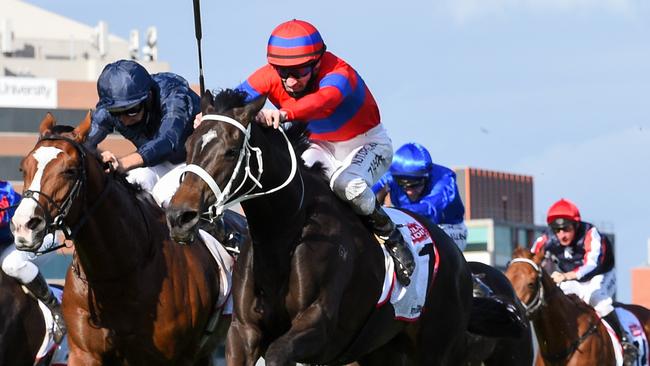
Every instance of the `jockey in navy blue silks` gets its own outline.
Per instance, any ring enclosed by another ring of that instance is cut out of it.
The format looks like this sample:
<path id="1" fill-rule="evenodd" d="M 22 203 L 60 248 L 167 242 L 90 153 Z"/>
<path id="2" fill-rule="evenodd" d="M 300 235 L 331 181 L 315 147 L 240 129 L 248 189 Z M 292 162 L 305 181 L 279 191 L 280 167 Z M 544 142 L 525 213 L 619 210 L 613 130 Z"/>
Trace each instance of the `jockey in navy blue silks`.
<path id="1" fill-rule="evenodd" d="M 466 245 L 467 229 L 464 224 L 464 206 L 461 200 L 456 183 L 456 175 L 451 169 L 433 163 L 429 153 L 422 145 L 415 143 L 406 143 L 395 152 L 389 171 L 373 187 L 373 191 L 381 196 L 382 192 L 389 195 L 391 204 L 396 207 L 406 209 L 424 216 L 442 228 L 454 240 L 462 251 Z"/>
<path id="2" fill-rule="evenodd" d="M 124 156 L 118 157 L 109 151 L 102 151 L 102 160 L 111 164 L 113 169 L 128 173 L 127 178 L 132 182 L 140 184 L 145 190 L 150 191 L 161 205 L 165 205 L 178 187 L 178 177 L 186 159 L 185 141 L 193 130 L 193 120 L 200 111 L 200 99 L 184 78 L 172 73 L 161 73 L 150 75 L 144 67 L 132 60 L 120 60 L 106 66 L 99 77 L 97 84 L 99 100 L 92 116 L 91 130 L 85 144 L 88 148 L 93 149 L 111 133 L 117 131 L 136 146 L 136 150 Z"/>
<path id="3" fill-rule="evenodd" d="M 8 208 L 18 205 L 21 197 L 13 188 L 9 182 L 0 180 L 0 224 L 0 266 L 6 274 L 14 278 L 22 284 L 37 298 L 50 309 L 55 325 L 52 333 L 55 343 L 60 344 L 66 331 L 59 301 L 48 285 L 38 266 L 34 262 L 43 263 L 45 255 L 37 257 L 34 253 L 17 250 L 14 244 L 14 238 L 10 229 L 10 222 L 15 212 L 16 207 Z M 43 248 L 50 248 L 57 244 L 51 233 L 43 239 Z"/>
<path id="4" fill-rule="evenodd" d="M 556 259 L 558 263 L 559 270 L 552 273 L 551 277 L 566 294 L 574 294 L 593 307 L 600 317 L 604 318 L 612 327 L 615 331 L 622 344 L 626 361 L 624 365 L 630 365 L 636 362 L 638 350 L 631 342 L 623 328 L 614 309 L 612 296 L 616 293 L 616 284 L 614 252 L 609 240 L 598 231 L 592 224 L 582 221 L 580 213 L 576 205 L 572 201 L 561 199 L 550 207 L 547 216 L 548 229 L 532 244 L 531 252 L 537 253 L 542 251 Z"/>

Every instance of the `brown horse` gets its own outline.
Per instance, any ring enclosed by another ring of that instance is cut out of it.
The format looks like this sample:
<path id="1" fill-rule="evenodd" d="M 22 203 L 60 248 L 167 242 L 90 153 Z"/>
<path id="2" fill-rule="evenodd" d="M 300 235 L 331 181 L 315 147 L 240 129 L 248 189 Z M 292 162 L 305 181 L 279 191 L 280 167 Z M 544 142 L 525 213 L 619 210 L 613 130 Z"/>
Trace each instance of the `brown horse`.
<path id="1" fill-rule="evenodd" d="M 73 261 L 67 273 L 63 301 L 63 313 L 67 324 L 70 349 L 69 365 L 210 365 L 213 351 L 227 328 L 229 317 L 220 320 L 217 327 L 210 327 L 211 317 L 219 314 L 220 270 L 205 245 L 180 245 L 171 240 L 163 212 L 148 194 L 127 182 L 124 175 L 116 173 L 107 174 L 98 156 L 81 145 L 90 130 L 90 112 L 79 126 L 64 133 L 55 133 L 55 119 L 49 113 L 40 124 L 40 139 L 21 163 L 26 191 L 14 217 L 14 232 L 19 249 L 37 251 L 46 232 L 61 230 L 76 243 Z"/>
<path id="2" fill-rule="evenodd" d="M 552 365 L 590 366 L 595 365 L 616 365 L 615 353 L 610 336 L 607 330 L 594 310 L 575 295 L 566 296 L 543 268 L 544 253 L 540 252 L 535 255 L 525 248 L 516 248 L 513 254 L 512 259 L 506 271 L 506 275 L 513 285 L 517 295 L 527 308 L 528 314 L 534 325 L 535 331 L 539 342 L 541 363 L 539 359 L 537 364 Z"/>
<path id="3" fill-rule="evenodd" d="M 45 325 L 43 315 L 36 299 L 26 294 L 17 280 L 7 275 L 0 269 L 0 365 L 32 366 L 45 335 Z"/>
<path id="4" fill-rule="evenodd" d="M 469 315 L 478 308 L 473 306 L 470 271 L 461 253 L 450 238 L 438 227 L 423 220 L 418 220 L 435 241 L 417 254 L 439 260 L 440 264 L 433 283 L 428 289 L 423 311 L 418 321 L 408 322 L 396 320 L 392 303 L 377 306 L 385 273 L 385 258 L 380 246 L 348 204 L 336 198 L 324 178 L 321 166 L 305 167 L 299 157 L 308 145 L 304 124 L 296 124 L 286 132 L 260 127 L 253 120 L 265 102 L 264 97 L 246 104 L 246 92 L 223 90 L 213 99 L 209 92 L 202 99 L 203 122 L 187 140 L 188 162 L 194 168 L 185 177 L 168 208 L 168 221 L 175 237 L 182 238 L 195 231 L 202 213 L 217 217 L 225 207 L 240 201 L 247 218 L 253 242 L 241 252 L 235 268 L 233 297 L 235 313 L 227 338 L 226 357 L 229 365 L 252 365 L 263 355 L 267 365 L 277 366 L 300 362 L 312 364 L 342 364 L 356 360 L 361 365 L 459 365 L 465 362 L 466 329 L 501 330 L 486 323 L 475 325 Z"/>

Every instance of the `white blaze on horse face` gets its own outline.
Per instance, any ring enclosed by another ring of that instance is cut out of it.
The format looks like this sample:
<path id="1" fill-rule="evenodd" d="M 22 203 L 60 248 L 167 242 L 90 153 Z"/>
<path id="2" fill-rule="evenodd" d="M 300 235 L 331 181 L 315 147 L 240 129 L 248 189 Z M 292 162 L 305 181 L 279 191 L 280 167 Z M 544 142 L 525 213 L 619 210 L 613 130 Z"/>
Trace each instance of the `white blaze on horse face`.
<path id="1" fill-rule="evenodd" d="M 14 227 L 14 235 L 17 241 L 21 239 L 31 243 L 33 239 L 33 235 L 32 230 L 27 228 L 27 224 L 34 215 L 37 205 L 38 193 L 34 193 L 33 199 L 22 199 L 20 204 L 16 210 L 12 220 Z M 57 158 L 58 155 L 64 152 L 60 149 L 55 147 L 40 147 L 32 154 L 37 162 L 37 170 L 34 176 L 31 184 L 28 190 L 35 192 L 41 191 L 42 184 L 41 180 L 46 166 L 50 162 Z"/>
<path id="2" fill-rule="evenodd" d="M 202 141 L 201 150 L 205 149 L 204 148 L 209 142 L 217 137 L 217 132 L 214 130 L 209 130 L 207 133 L 202 136 Z"/>

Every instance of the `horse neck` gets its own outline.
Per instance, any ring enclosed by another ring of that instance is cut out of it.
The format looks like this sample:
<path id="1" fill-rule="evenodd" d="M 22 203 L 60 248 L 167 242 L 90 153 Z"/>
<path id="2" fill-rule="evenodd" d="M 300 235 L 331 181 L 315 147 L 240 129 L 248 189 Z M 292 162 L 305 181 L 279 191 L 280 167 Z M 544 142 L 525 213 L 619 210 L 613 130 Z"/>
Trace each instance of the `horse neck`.
<path id="1" fill-rule="evenodd" d="M 578 331 L 578 316 L 580 312 L 576 307 L 572 300 L 567 296 L 563 292 L 554 282 L 548 274 L 544 271 L 542 275 L 542 285 L 545 293 L 544 298 L 545 305 L 541 307 L 538 313 L 533 316 L 533 321 L 538 338 L 546 342 L 540 342 L 541 350 L 547 354 L 552 354 L 564 351 L 577 338 L 572 336 Z"/>
<path id="2" fill-rule="evenodd" d="M 85 197 L 81 214 L 90 215 L 74 240 L 76 253 L 84 273 L 88 279 L 100 279 L 117 278 L 137 268 L 142 259 L 151 249 L 150 227 L 154 220 L 147 218 L 149 210 L 133 196 L 123 184 L 112 177 L 106 177 L 97 164 L 87 163 L 88 175 L 87 182 L 94 181 L 99 183 L 91 186 L 88 182 L 85 186 Z M 96 200 L 102 200 L 94 207 Z"/>

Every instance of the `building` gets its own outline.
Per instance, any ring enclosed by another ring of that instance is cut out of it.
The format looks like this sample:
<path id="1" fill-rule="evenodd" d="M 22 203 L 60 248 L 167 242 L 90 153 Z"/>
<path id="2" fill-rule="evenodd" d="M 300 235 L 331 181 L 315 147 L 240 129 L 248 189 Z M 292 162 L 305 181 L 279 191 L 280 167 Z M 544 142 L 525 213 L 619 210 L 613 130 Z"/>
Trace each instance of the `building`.
<path id="1" fill-rule="evenodd" d="M 631 303 L 650 308 L 650 288 L 648 285 L 650 282 L 650 237 L 647 243 L 648 257 L 644 266 L 633 268 L 631 272 L 632 291 L 632 296 Z"/>
<path id="2" fill-rule="evenodd" d="M 103 21 L 93 27 L 64 17 L 19 0 L 0 0 L 0 179 L 11 181 L 18 192 L 22 192 L 22 176 L 18 170 L 20 162 L 36 143 L 38 127 L 46 112 L 51 112 L 60 124 L 77 125 L 97 101 L 96 80 L 106 64 L 119 59 L 136 59 L 152 73 L 169 71 L 169 64 L 157 61 L 156 30 L 152 26 L 147 32 L 146 39 L 141 48 L 137 31 L 132 31 L 129 41 L 109 33 L 109 25 Z M 63 281 L 65 271 L 70 261 L 70 249 L 53 255 L 42 270 L 50 281 Z M 100 147 L 121 154 L 132 151 L 133 147 L 127 140 L 117 136 L 110 136 Z"/>

